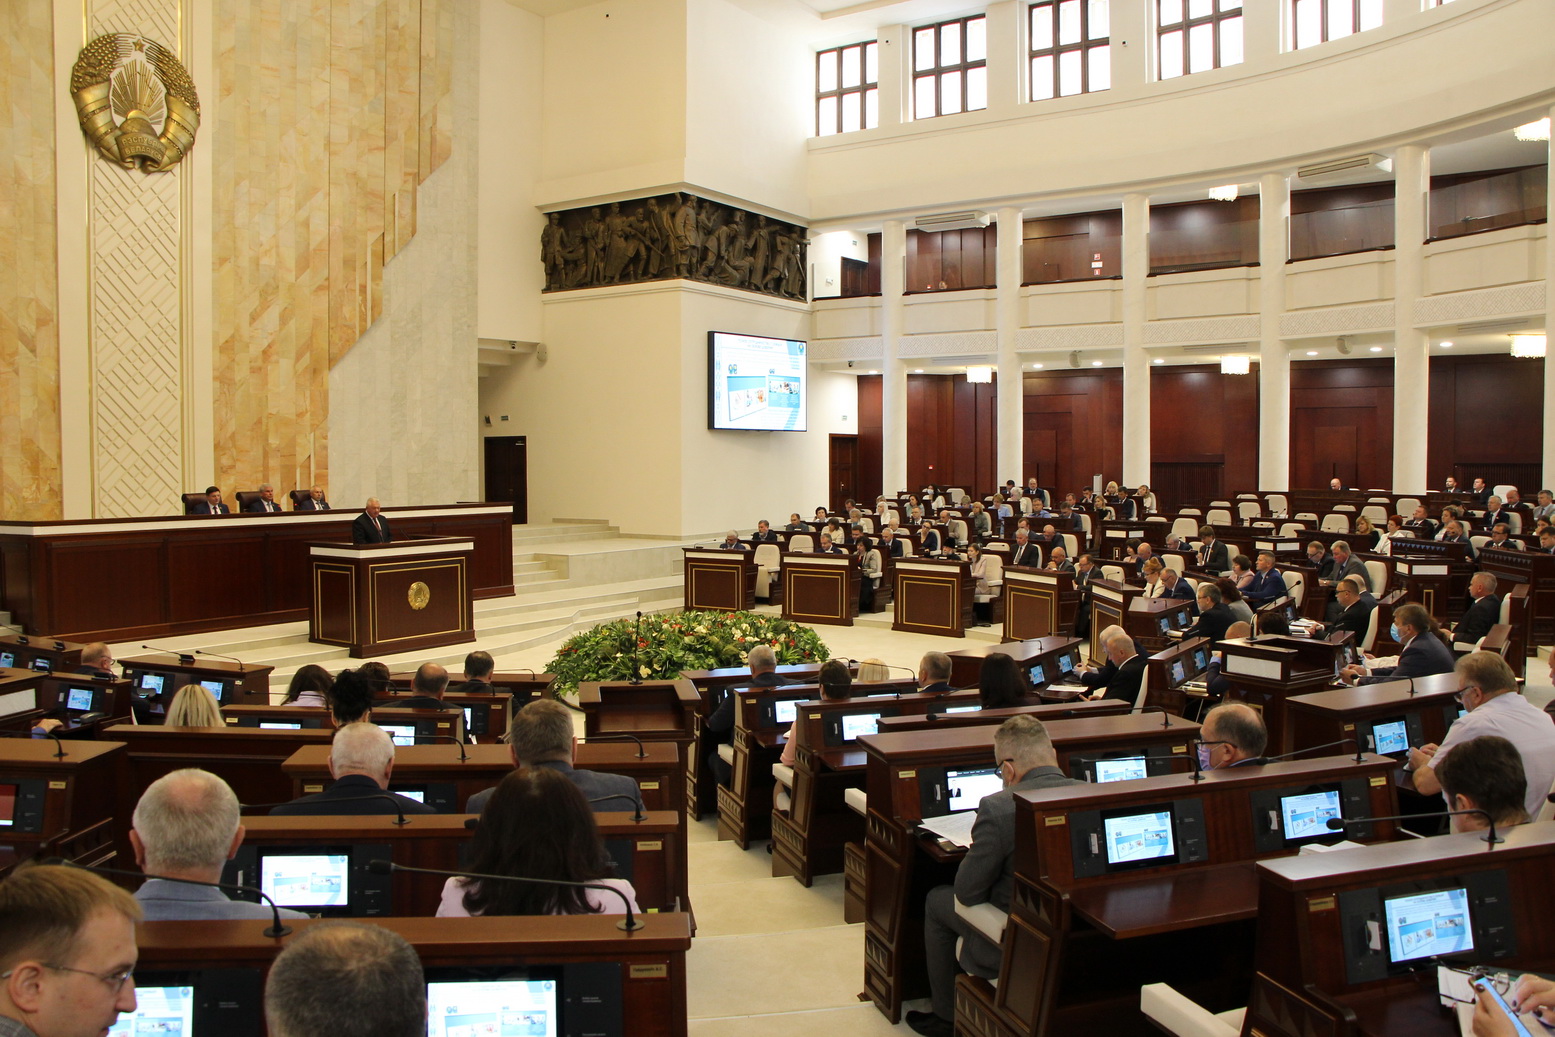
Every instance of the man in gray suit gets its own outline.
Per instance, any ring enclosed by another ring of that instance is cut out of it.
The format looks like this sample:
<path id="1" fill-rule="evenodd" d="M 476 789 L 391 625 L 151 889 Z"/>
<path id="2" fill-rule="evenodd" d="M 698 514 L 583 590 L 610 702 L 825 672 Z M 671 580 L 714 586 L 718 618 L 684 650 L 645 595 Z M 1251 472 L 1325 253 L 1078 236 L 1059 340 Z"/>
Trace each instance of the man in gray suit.
<path id="1" fill-rule="evenodd" d="M 1320 582 L 1326 585 L 1332 585 L 1352 576 L 1361 580 L 1363 590 L 1370 591 L 1370 578 L 1362 562 L 1353 555 L 1350 545 L 1346 541 L 1340 540 L 1332 544 L 1332 571 L 1329 578 Z M 1336 622 L 1343 608 L 1335 596 L 1327 603 L 1325 621 L 1329 623 Z"/>
<path id="2" fill-rule="evenodd" d="M 553 699 L 539 699 L 525 706 L 514 715 L 508 737 L 511 755 L 516 768 L 547 768 L 561 772 L 574 782 L 589 800 L 606 800 L 590 804 L 596 812 L 623 811 L 642 808 L 637 781 L 627 776 L 573 768 L 576 740 L 571 715 L 567 708 Z M 486 789 L 471 796 L 466 807 L 466 813 L 480 814 L 495 789 Z"/>
<path id="3" fill-rule="evenodd" d="M 928 893 L 925 914 L 925 949 L 933 1001 L 932 1012 L 908 1012 L 906 1021 L 914 1031 L 927 1037 L 953 1037 L 954 991 L 958 967 L 985 978 L 998 978 L 1001 950 L 955 913 L 955 900 L 969 906 L 987 903 L 1008 912 L 1013 888 L 1013 857 L 1015 833 L 1014 793 L 1084 783 L 1065 776 L 1058 767 L 1056 753 L 1043 723 L 1027 714 L 1006 719 L 995 734 L 994 749 L 1004 790 L 982 798 L 972 833 L 973 843 L 958 869 L 954 886 L 938 886 Z M 958 962 L 954 945 L 959 936 L 966 939 Z"/>
<path id="4" fill-rule="evenodd" d="M 222 779 L 204 770 L 190 768 L 172 772 L 150 784 L 134 809 L 130 840 L 137 864 L 149 878 L 135 894 L 147 921 L 172 920 L 271 919 L 271 909 L 264 904 L 230 900 L 220 889 L 166 879 L 183 879 L 201 883 L 220 883 L 225 862 L 235 855 L 244 838 L 237 797 Z M 305 918 L 307 914 L 282 908 L 282 917 Z"/>

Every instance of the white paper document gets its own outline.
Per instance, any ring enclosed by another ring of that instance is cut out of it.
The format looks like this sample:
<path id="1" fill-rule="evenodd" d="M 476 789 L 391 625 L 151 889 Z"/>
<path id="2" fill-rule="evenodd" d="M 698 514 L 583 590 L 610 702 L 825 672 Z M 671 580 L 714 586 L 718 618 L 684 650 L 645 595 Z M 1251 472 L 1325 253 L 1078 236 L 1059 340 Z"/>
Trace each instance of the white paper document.
<path id="1" fill-rule="evenodd" d="M 921 827 L 948 841 L 962 847 L 972 846 L 972 829 L 977 817 L 977 810 L 969 810 L 922 820 Z"/>

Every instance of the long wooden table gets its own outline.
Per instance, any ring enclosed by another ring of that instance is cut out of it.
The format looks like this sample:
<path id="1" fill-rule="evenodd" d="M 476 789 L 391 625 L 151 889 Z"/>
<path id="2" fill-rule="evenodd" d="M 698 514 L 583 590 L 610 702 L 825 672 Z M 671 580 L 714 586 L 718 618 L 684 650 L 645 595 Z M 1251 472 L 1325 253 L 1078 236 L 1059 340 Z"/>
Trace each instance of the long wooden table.
<path id="1" fill-rule="evenodd" d="M 50 633 L 83 642 L 98 640 L 117 642 L 308 619 L 313 591 L 308 544 L 321 540 L 348 540 L 356 511 L 342 510 L 222 516 L 0 523 L 0 609 L 9 611 L 27 634 Z M 485 503 L 384 509 L 396 538 L 427 536 L 471 537 L 475 543 L 469 565 L 471 598 L 499 597 L 513 594 L 511 505 Z M 105 592 L 101 572 L 113 572 L 112 593 Z"/>

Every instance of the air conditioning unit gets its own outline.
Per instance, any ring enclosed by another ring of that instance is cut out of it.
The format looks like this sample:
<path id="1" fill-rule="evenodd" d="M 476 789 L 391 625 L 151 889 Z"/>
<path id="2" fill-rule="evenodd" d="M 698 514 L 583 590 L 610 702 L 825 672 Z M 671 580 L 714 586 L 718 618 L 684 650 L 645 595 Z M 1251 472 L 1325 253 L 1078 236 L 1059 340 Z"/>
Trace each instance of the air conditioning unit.
<path id="1" fill-rule="evenodd" d="M 935 232 L 953 230 L 978 229 L 986 228 L 994 220 L 990 213 L 973 210 L 916 217 L 915 226 L 918 230 Z"/>
<path id="2" fill-rule="evenodd" d="M 1374 169 L 1386 172 L 1392 172 L 1392 160 L 1386 156 L 1376 153 L 1368 153 L 1300 167 L 1296 175 L 1304 180 L 1366 171 Z"/>

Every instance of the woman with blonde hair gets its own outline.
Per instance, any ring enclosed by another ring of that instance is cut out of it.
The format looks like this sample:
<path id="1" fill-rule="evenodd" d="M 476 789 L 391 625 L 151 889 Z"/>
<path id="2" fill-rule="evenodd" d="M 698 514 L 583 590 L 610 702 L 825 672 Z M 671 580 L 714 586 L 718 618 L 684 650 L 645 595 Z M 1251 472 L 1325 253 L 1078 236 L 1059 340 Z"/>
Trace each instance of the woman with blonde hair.
<path id="1" fill-rule="evenodd" d="M 861 683 L 877 683 L 886 681 L 890 679 L 889 666 L 877 658 L 870 658 L 860 662 L 856 682 Z"/>
<path id="2" fill-rule="evenodd" d="M 196 682 L 178 689 L 168 708 L 164 722 L 165 726 L 176 727 L 225 727 L 220 707 L 211 692 Z"/>

